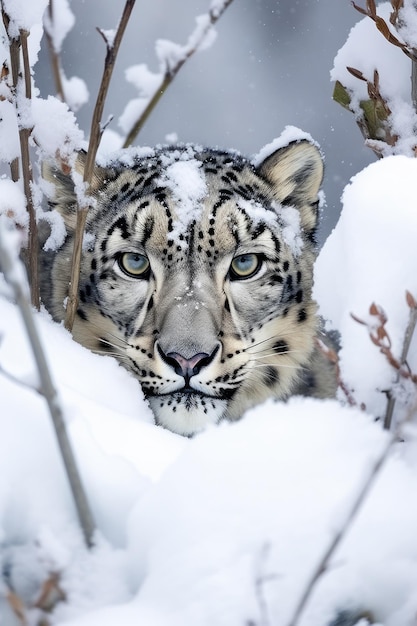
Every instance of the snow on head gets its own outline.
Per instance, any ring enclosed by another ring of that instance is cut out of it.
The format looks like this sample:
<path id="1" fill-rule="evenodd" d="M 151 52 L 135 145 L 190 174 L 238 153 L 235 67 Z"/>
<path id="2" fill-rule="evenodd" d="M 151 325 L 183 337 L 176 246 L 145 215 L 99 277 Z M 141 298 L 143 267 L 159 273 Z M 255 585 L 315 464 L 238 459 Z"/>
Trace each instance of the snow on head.
<path id="1" fill-rule="evenodd" d="M 368 338 L 366 329 L 351 318 L 350 312 L 361 318 L 367 318 L 370 305 L 374 302 L 382 306 L 388 316 L 387 329 L 392 341 L 392 350 L 395 356 L 400 357 L 409 312 L 404 293 L 409 290 L 417 299 L 417 200 L 414 183 L 417 179 L 417 160 L 399 155 L 385 158 L 371 165 L 355 176 L 345 190 L 343 196 L 343 209 L 339 222 L 325 244 L 316 263 L 315 282 L 315 296 L 319 303 L 321 312 L 342 334 L 341 364 L 343 377 L 353 390 L 358 401 L 365 403 L 368 410 L 381 417 L 386 407 L 386 397 L 382 390 L 390 388 L 395 374 L 386 359 Z M 409 365 L 413 371 L 417 371 L 417 340 L 415 339 L 409 351 Z"/>
<path id="2" fill-rule="evenodd" d="M 266 145 L 252 158 L 252 162 L 255 167 L 258 167 L 262 162 L 276 151 L 294 142 L 307 141 L 315 146 L 319 147 L 317 143 L 313 139 L 311 135 L 294 126 L 287 125 L 281 135 Z"/>
<path id="3" fill-rule="evenodd" d="M 175 151 L 166 155 L 162 155 L 161 162 L 164 168 L 164 175 L 160 178 L 160 183 L 171 190 L 173 197 L 177 204 L 176 209 L 176 219 L 173 224 L 173 229 L 171 236 L 180 243 L 179 239 L 179 235 L 185 232 L 192 221 L 198 219 L 202 207 L 201 203 L 207 192 L 206 182 L 201 167 L 202 163 L 194 158 L 194 154 L 193 150 L 190 146 L 186 151 L 181 153 Z"/>

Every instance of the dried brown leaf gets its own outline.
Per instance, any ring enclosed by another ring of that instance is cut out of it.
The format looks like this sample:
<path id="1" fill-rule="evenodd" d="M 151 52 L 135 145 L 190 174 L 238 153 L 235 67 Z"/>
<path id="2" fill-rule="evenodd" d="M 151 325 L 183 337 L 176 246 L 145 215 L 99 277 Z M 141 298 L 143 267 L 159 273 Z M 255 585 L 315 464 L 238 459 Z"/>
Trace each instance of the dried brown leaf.
<path id="1" fill-rule="evenodd" d="M 391 4 L 394 9 L 394 10 L 399 11 L 400 8 L 403 8 L 404 5 L 404 1 L 402 0 L 391 0 Z"/>
<path id="2" fill-rule="evenodd" d="M 393 10 L 390 15 L 390 23 L 395 26 L 398 19 L 399 14 L 399 10 L 404 6 L 403 0 L 391 0 L 391 5 L 393 8 Z"/>
<path id="3" fill-rule="evenodd" d="M 375 19 L 377 17 L 376 10 L 375 0 L 366 0 L 366 4 L 368 12 L 368 15 L 373 19 Z"/>
<path id="4" fill-rule="evenodd" d="M 406 300 L 409 307 L 409 308 L 414 309 L 416 309 L 417 307 L 417 302 L 413 295 L 407 290 L 406 291 Z"/>
<path id="5" fill-rule="evenodd" d="M 15 614 L 23 626 L 26 626 L 28 622 L 27 623 L 25 608 L 23 602 L 20 598 L 14 591 L 8 590 L 6 595 L 7 601 Z"/>
<path id="6" fill-rule="evenodd" d="M 60 581 L 60 577 L 59 573 L 52 573 L 47 580 L 45 580 L 42 586 L 41 591 L 35 604 L 35 608 L 39 608 L 44 611 L 51 611 L 55 607 L 58 602 L 65 600 L 65 594 L 59 585 Z"/>
<path id="7" fill-rule="evenodd" d="M 375 16 L 375 22 L 377 29 L 381 32 L 388 42 L 398 47 L 399 47 L 405 51 L 407 50 L 405 45 L 396 38 L 391 32 L 389 28 L 384 19 L 379 16 Z"/>
<path id="8" fill-rule="evenodd" d="M 365 81 L 365 83 L 367 79 L 363 76 L 363 73 L 359 70 L 355 68 L 348 66 L 346 68 L 350 74 L 351 74 L 360 80 Z"/>

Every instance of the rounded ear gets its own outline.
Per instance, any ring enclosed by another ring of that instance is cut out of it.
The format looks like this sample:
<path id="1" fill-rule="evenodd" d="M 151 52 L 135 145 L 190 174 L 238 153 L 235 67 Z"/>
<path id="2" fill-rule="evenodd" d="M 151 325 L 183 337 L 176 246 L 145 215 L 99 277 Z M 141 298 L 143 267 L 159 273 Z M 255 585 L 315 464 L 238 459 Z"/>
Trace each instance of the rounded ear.
<path id="1" fill-rule="evenodd" d="M 324 169 L 322 157 L 318 147 L 306 140 L 301 140 L 280 148 L 265 158 L 262 162 L 257 164 L 257 172 L 270 183 L 274 197 L 281 205 L 296 207 L 300 212 L 301 224 L 307 233 L 313 232 L 317 225 L 318 217 L 318 194 L 323 178 Z"/>

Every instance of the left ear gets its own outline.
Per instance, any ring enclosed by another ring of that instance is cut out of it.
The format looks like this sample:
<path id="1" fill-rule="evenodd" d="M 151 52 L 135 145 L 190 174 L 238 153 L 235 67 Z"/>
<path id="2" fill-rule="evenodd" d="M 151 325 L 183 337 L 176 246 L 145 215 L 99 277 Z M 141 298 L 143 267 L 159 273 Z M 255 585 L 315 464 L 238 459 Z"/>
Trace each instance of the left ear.
<path id="1" fill-rule="evenodd" d="M 313 144 L 305 140 L 293 142 L 286 146 L 277 150 L 265 158 L 257 167 L 259 174 L 270 183 L 274 197 L 281 205 L 292 206 L 300 210 L 301 224 L 304 230 L 309 233 L 316 228 L 318 219 L 318 193 L 322 182 L 324 169 L 322 156 L 318 148 Z"/>

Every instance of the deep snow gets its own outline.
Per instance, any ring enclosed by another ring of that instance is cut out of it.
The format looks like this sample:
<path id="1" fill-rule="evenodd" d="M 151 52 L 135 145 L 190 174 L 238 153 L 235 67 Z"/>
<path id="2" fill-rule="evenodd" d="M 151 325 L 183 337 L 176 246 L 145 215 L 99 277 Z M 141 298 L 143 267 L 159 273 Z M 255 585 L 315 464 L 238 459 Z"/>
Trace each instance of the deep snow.
<path id="1" fill-rule="evenodd" d="M 400 155 L 384 159 L 359 173 L 345 190 L 341 220 L 321 252 L 316 268 L 316 297 L 329 325 L 341 331 L 340 373 L 358 405 L 365 403 L 367 412 L 335 402 L 296 398 L 285 404 L 270 402 L 249 412 L 240 422 L 213 427 L 190 441 L 154 425 L 151 412 L 136 381 L 111 358 L 94 355 L 73 342 L 68 333 L 43 311 L 36 317 L 97 525 L 96 546 L 90 553 L 85 548 L 45 402 L 36 391 L 37 375 L 17 308 L 11 302 L 10 290 L 0 281 L 0 377 L 0 605 L 0 624 L 8 626 L 20 624 L 6 597 L 11 587 L 25 601 L 28 623 L 37 623 L 40 611 L 34 605 L 44 581 L 55 572 L 66 597 L 48 618 L 52 624 L 79 626 L 133 625 L 160 626 L 241 625 L 286 626 L 308 581 L 387 442 L 379 419 L 385 414 L 387 387 L 397 395 L 397 420 L 413 411 L 415 388 L 399 380 L 362 327 L 350 317 L 351 311 L 364 320 L 373 301 L 385 308 L 394 355 L 400 354 L 408 312 L 405 289 L 416 297 L 416 160 Z M 339 609 L 369 609 L 383 626 L 414 626 L 417 609 L 417 573 L 416 428 L 410 419 L 360 513 L 318 585 L 299 624 L 325 626 Z M 65 158 L 84 141 L 71 112 L 55 99 L 39 100 L 28 116 L 38 135 L 38 154 L 54 154 L 58 147 Z M 38 21 L 46 2 L 37 0 L 27 13 L 27 3 L 10 1 L 4 4 L 15 11 L 16 23 L 31 29 L 31 56 L 36 59 L 42 29 Z M 344 63 L 357 66 L 376 29 L 366 23 L 359 38 L 353 35 L 337 58 L 333 78 L 338 78 Z M 10 214 L 21 227 L 26 225 L 20 188 L 8 179 L 1 179 L 0 213 Z M 0 156 L 5 162 L 17 155 L 16 124 L 0 123 Z M 405 73 L 399 88 L 392 91 L 382 70 L 381 85 L 392 100 L 404 93 Z M 410 150 L 413 122 L 402 125 L 398 116 L 405 153 Z M 3 120 L 12 118 L 11 104 L 5 99 L 0 105 Z M 69 23 L 60 24 L 55 45 L 61 46 Z M 415 339 L 408 356 L 411 368 L 417 370 Z M 357 81 L 351 87 L 358 101 L 363 83 Z M 384 60 L 392 51 L 385 48 L 376 57 Z M 302 137 L 292 128 L 287 137 Z M 107 144 L 116 143 L 121 139 L 114 135 Z M 141 81 L 132 69 L 131 79 Z M 0 54 L 6 54 L 2 40 Z"/>

